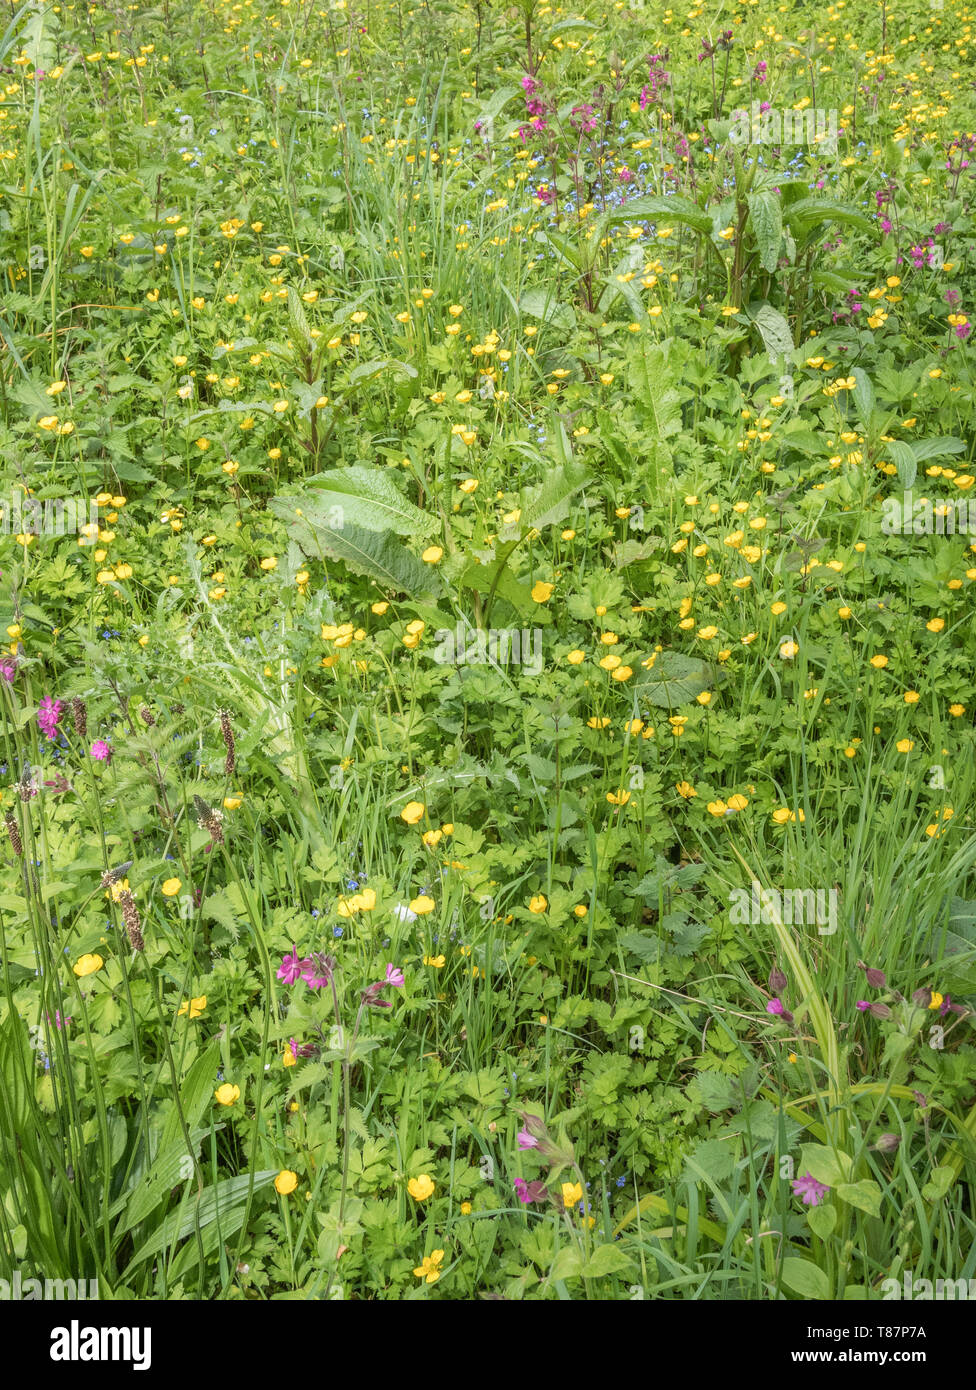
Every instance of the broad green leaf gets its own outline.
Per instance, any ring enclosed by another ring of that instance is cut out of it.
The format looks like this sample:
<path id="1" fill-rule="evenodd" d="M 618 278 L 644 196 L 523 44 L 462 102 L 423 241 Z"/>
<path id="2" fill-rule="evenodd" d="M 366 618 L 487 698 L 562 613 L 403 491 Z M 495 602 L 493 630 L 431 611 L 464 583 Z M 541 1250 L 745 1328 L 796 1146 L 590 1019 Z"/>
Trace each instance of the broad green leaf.
<path id="1" fill-rule="evenodd" d="M 524 490 L 521 497 L 521 513 L 519 524 L 523 531 L 534 528 L 540 530 L 544 527 L 561 521 L 566 517 L 571 499 L 584 487 L 591 477 L 590 470 L 584 465 L 571 462 L 551 471 L 543 483 Z"/>
<path id="2" fill-rule="evenodd" d="M 402 536 L 427 536 L 438 524 L 436 516 L 423 511 L 408 500 L 395 482 L 393 470 L 354 465 L 320 474 L 310 480 L 315 491 L 303 495 L 301 505 L 305 518 L 311 525 L 327 519 L 327 513 L 333 513 L 333 523 L 341 516 L 343 526 L 351 523 L 372 531 L 393 531 Z"/>
<path id="3" fill-rule="evenodd" d="M 772 273 L 777 267 L 782 237 L 782 206 L 779 197 L 770 191 L 751 193 L 747 195 L 751 223 L 759 252 L 760 263 L 765 270 Z"/>
<path id="4" fill-rule="evenodd" d="M 835 1228 L 837 1220 L 837 1208 L 831 1203 L 825 1203 L 820 1205 L 809 1208 L 807 1212 L 807 1221 L 812 1232 L 823 1239 L 827 1238 Z"/>
<path id="5" fill-rule="evenodd" d="M 607 1243 L 597 1247 L 581 1271 L 585 1278 L 599 1278 L 634 1268 L 634 1262 L 617 1244 Z"/>
<path id="6" fill-rule="evenodd" d="M 549 1281 L 555 1282 L 577 1277 L 582 1273 L 583 1263 L 578 1250 L 573 1245 L 565 1245 L 558 1253 L 549 1272 Z"/>
<path id="7" fill-rule="evenodd" d="M 881 1198 L 881 1190 L 877 1183 L 869 1179 L 863 1179 L 855 1183 L 842 1183 L 838 1185 L 836 1190 L 839 1198 L 860 1210 L 864 1211 L 873 1216 L 878 1216 L 880 1212 Z"/>
<path id="8" fill-rule="evenodd" d="M 862 426 L 866 428 L 870 421 L 875 405 L 875 395 L 873 386 L 870 379 L 863 369 L 856 367 L 851 371 L 856 383 L 853 393 L 854 401 Z"/>
<path id="9" fill-rule="evenodd" d="M 783 1261 L 782 1282 L 788 1289 L 804 1298 L 819 1300 L 827 1300 L 830 1296 L 830 1286 L 826 1273 L 811 1261 L 797 1257 L 788 1257 Z"/>
<path id="10" fill-rule="evenodd" d="M 679 653 L 666 651 L 658 654 L 656 661 L 639 682 L 635 691 L 639 700 L 660 708 L 672 708 L 690 701 L 715 682 L 715 671 L 708 662 Z"/>
<path id="11" fill-rule="evenodd" d="M 788 322 L 780 312 L 764 301 L 751 314 L 753 321 L 760 334 L 765 348 L 770 358 L 776 361 L 789 355 L 795 350 Z"/>
<path id="12" fill-rule="evenodd" d="M 277 498 L 271 502 L 271 511 L 289 522 L 292 537 L 310 558 L 322 555 L 334 560 L 342 561 L 355 573 L 370 577 L 386 589 L 411 594 L 435 594 L 441 591 L 441 581 L 435 570 L 405 548 L 388 532 L 375 532 L 356 525 L 334 526 L 326 520 L 305 520 L 293 499 Z"/>
<path id="13" fill-rule="evenodd" d="M 170 1213 L 158 1229 L 141 1245 L 125 1271 L 126 1276 L 147 1259 L 159 1254 L 172 1244 L 182 1241 L 196 1229 L 197 1223 L 202 1230 L 219 1219 L 221 1232 L 225 1238 L 239 1230 L 244 1218 L 244 1210 L 251 1176 L 245 1172 L 239 1176 L 223 1180 L 206 1188 L 198 1198 L 195 1192 L 188 1194 L 178 1209 Z M 254 1174 L 254 1191 L 269 1185 L 277 1175 L 278 1169 L 260 1170 Z"/>
<path id="14" fill-rule="evenodd" d="M 347 388 L 353 388 L 361 386 L 388 370 L 412 379 L 416 378 L 418 374 L 416 369 L 408 364 L 396 359 L 384 358 L 372 360 L 358 365 L 351 370 L 347 379 Z"/>
<path id="15" fill-rule="evenodd" d="M 712 225 L 711 215 L 686 198 L 679 195 L 667 196 L 648 195 L 635 198 L 608 212 L 609 223 L 626 222 L 632 224 L 644 221 L 652 221 L 665 223 L 674 222 L 689 226 L 702 233 L 710 232 Z"/>
<path id="16" fill-rule="evenodd" d="M 520 300 L 518 306 L 520 313 L 539 319 L 568 334 L 576 329 L 576 316 L 571 306 L 559 302 L 554 291 L 540 288 L 525 291 Z"/>
<path id="17" fill-rule="evenodd" d="M 849 1180 L 851 1160 L 848 1155 L 832 1149 L 824 1145 L 809 1144 L 802 1146 L 800 1162 L 797 1166 L 797 1175 L 802 1176 L 808 1173 L 819 1183 L 834 1187 Z"/>
<path id="18" fill-rule="evenodd" d="M 910 446 L 916 461 L 921 462 L 927 459 L 951 454 L 955 455 L 966 452 L 968 447 L 963 440 L 951 436 L 913 442 Z"/>

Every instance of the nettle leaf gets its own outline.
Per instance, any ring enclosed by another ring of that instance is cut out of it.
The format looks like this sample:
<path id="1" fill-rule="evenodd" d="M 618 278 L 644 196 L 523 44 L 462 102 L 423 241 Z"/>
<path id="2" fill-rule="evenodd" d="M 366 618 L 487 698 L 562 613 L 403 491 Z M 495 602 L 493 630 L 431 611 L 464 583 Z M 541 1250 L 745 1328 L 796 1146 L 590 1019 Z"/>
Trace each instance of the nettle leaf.
<path id="1" fill-rule="evenodd" d="M 341 514 L 344 525 L 351 523 L 373 531 L 391 530 L 402 536 L 427 536 L 438 526 L 437 518 L 417 507 L 406 498 L 394 480 L 393 470 L 354 465 L 320 474 L 310 480 L 315 493 L 304 495 L 302 509 L 307 520 L 312 524 L 329 512 Z"/>
<path id="2" fill-rule="evenodd" d="M 673 708 L 683 703 L 687 703 L 716 682 L 716 672 L 708 662 L 676 652 L 662 652 L 635 689 L 638 700 L 660 708 Z"/>
<path id="3" fill-rule="evenodd" d="M 693 1181 L 700 1181 L 706 1177 L 719 1184 L 731 1177 L 735 1164 L 735 1151 L 731 1142 L 714 1139 L 698 1143 L 686 1160 L 687 1171 Z"/>

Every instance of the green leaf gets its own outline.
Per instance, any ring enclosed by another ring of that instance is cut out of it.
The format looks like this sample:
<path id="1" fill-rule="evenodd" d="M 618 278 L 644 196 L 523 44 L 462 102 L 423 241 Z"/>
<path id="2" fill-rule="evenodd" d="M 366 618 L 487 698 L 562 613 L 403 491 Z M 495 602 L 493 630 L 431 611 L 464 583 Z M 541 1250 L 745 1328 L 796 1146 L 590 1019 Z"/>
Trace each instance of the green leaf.
<path id="1" fill-rule="evenodd" d="M 823 1145 L 802 1145 L 800 1162 L 797 1167 L 798 1177 L 808 1173 L 819 1183 L 834 1187 L 846 1182 L 850 1176 L 851 1160 L 849 1156 Z"/>
<path id="2" fill-rule="evenodd" d="M 655 344 L 644 343 L 642 354 L 632 362 L 628 375 L 629 384 L 641 407 L 649 414 L 657 440 L 662 441 L 679 432 L 682 424 L 681 399 L 676 389 L 676 376 L 670 363 L 671 339 Z"/>
<path id="3" fill-rule="evenodd" d="M 905 490 L 911 489 L 917 477 L 917 461 L 911 446 L 904 442 L 898 441 L 893 441 L 887 444 L 888 455 L 897 468 L 899 485 Z"/>
<path id="4" fill-rule="evenodd" d="M 955 437 L 944 437 L 913 442 L 910 446 L 916 461 L 921 462 L 927 459 L 951 454 L 955 455 L 966 452 L 968 447 L 963 440 Z"/>
<path id="5" fill-rule="evenodd" d="M 582 1269 L 582 1275 L 587 1278 L 598 1278 L 635 1268 L 634 1261 L 617 1244 L 607 1243 L 598 1246 Z"/>
<path id="6" fill-rule="evenodd" d="M 847 204 L 828 199 L 813 197 L 806 197 L 790 205 L 787 211 L 787 220 L 789 224 L 799 226 L 801 231 L 807 231 L 812 227 L 826 221 L 835 221 L 852 225 L 863 231 L 871 231 L 873 224 L 861 212 Z"/>
<path id="7" fill-rule="evenodd" d="M 805 1298 L 820 1300 L 827 1300 L 830 1296 L 830 1286 L 825 1272 L 810 1261 L 799 1257 L 788 1257 L 783 1261 L 782 1282 L 787 1288 Z"/>
<path id="8" fill-rule="evenodd" d="M 715 683 L 715 671 L 708 662 L 679 653 L 667 651 L 659 653 L 655 663 L 635 688 L 636 698 L 660 708 L 673 708 L 692 699 Z"/>
<path id="9" fill-rule="evenodd" d="M 827 1238 L 835 1228 L 837 1220 L 837 1207 L 830 1203 L 825 1203 L 808 1209 L 807 1216 L 808 1225 L 813 1233 L 823 1239 Z"/>
<path id="10" fill-rule="evenodd" d="M 221 1235 L 225 1238 L 239 1230 L 244 1218 L 244 1212 L 251 1175 L 245 1173 L 239 1176 L 223 1180 L 206 1188 L 199 1197 L 194 1193 L 186 1198 L 179 1208 L 170 1214 L 157 1230 L 142 1244 L 125 1271 L 126 1276 L 145 1260 L 158 1254 L 172 1244 L 180 1242 L 196 1229 L 197 1221 L 201 1230 L 219 1219 Z M 279 1169 L 269 1169 L 254 1173 L 254 1190 L 268 1186 L 277 1175 Z"/>
<path id="11" fill-rule="evenodd" d="M 522 296 L 518 305 L 520 313 L 539 319 L 568 334 L 576 330 L 576 316 L 571 306 L 559 303 L 553 292 L 546 289 L 539 288 L 527 291 Z"/>
<path id="12" fill-rule="evenodd" d="M 855 404 L 862 426 L 866 427 L 869 423 L 875 404 L 875 395 L 873 386 L 870 379 L 862 369 L 858 367 L 852 370 L 851 374 L 854 378 L 856 383 L 853 394 Z"/>
<path id="13" fill-rule="evenodd" d="M 405 548 L 388 532 L 374 532 L 357 525 L 333 526 L 326 521 L 314 519 L 310 521 L 297 514 L 294 499 L 276 498 L 271 503 L 271 511 L 290 522 L 291 536 L 309 557 L 323 556 L 344 562 L 352 572 L 370 577 L 386 589 L 411 594 L 437 594 L 443 586 L 435 570 Z"/>
<path id="14" fill-rule="evenodd" d="M 774 272 L 777 268 L 782 237 L 782 207 L 780 199 L 770 191 L 751 193 L 747 195 L 751 225 L 756 238 L 761 266 L 768 272 Z"/>
<path id="15" fill-rule="evenodd" d="M 759 333 L 769 357 L 776 361 L 793 353 L 794 346 L 788 322 L 782 314 L 767 302 L 763 300 L 751 314 L 752 319 Z"/>
<path id="16" fill-rule="evenodd" d="M 347 379 L 347 388 L 355 388 L 363 385 L 388 370 L 393 370 L 397 373 L 412 379 L 418 376 L 417 370 L 408 364 L 396 359 L 383 358 L 373 360 L 358 365 L 351 370 Z"/>
<path id="17" fill-rule="evenodd" d="M 583 1272 L 583 1262 L 578 1251 L 573 1245 L 568 1245 L 561 1248 L 553 1263 L 549 1273 L 549 1281 L 556 1282 L 577 1277 Z"/>
<path id="18" fill-rule="evenodd" d="M 691 227 L 698 232 L 707 233 L 711 231 L 712 217 L 694 203 L 680 195 L 668 196 L 647 195 L 629 200 L 620 207 L 612 209 L 608 214 L 609 223 L 652 221 L 677 222 Z"/>
<path id="19" fill-rule="evenodd" d="M 584 465 L 570 462 L 551 471 L 543 483 L 534 487 L 524 489 L 521 498 L 521 513 L 519 524 L 523 531 L 537 529 L 562 521 L 567 514 L 570 500 L 581 490 L 590 479 L 590 470 Z"/>
<path id="20" fill-rule="evenodd" d="M 881 1190 L 877 1183 L 869 1179 L 863 1179 L 856 1183 L 840 1183 L 836 1189 L 838 1197 L 849 1204 L 873 1216 L 878 1216 L 880 1212 L 881 1198 Z"/>
<path id="21" fill-rule="evenodd" d="M 955 1172 L 950 1166 L 939 1166 L 932 1170 L 929 1181 L 922 1187 L 922 1196 L 926 1201 L 933 1202 L 940 1200 L 947 1195 L 955 1179 Z"/>
<path id="22" fill-rule="evenodd" d="M 313 524 L 325 519 L 325 513 L 334 512 L 333 521 L 341 515 L 343 527 L 351 523 L 371 531 L 393 531 L 402 536 L 426 536 L 438 525 L 437 518 L 417 507 L 406 498 L 394 480 L 394 470 L 355 465 L 320 474 L 310 480 L 315 492 L 303 494 L 301 504 L 306 520 Z"/>

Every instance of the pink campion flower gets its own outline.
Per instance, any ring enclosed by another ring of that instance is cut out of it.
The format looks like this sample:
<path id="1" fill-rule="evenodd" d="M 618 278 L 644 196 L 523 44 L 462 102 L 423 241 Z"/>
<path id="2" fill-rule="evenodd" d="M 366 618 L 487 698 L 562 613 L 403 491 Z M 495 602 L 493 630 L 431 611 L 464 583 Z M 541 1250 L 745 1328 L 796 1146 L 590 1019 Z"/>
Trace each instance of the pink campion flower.
<path id="1" fill-rule="evenodd" d="M 538 89 L 539 85 L 531 75 L 527 74 L 521 80 L 521 85 L 527 96 L 531 96 Z"/>
<path id="2" fill-rule="evenodd" d="M 855 1005 L 856 1009 L 862 1012 L 870 1010 L 871 1006 L 870 1001 L 862 1000 L 858 1000 Z"/>
<path id="3" fill-rule="evenodd" d="M 766 1012 L 778 1016 L 784 1014 L 784 1007 L 780 999 L 774 997 L 767 1003 Z"/>
<path id="4" fill-rule="evenodd" d="M 109 744 L 103 740 L 98 739 L 93 742 L 90 750 L 91 756 L 94 760 L 107 763 L 111 762 L 112 754 L 112 750 Z"/>
<path id="5" fill-rule="evenodd" d="M 337 961 L 332 957 L 319 952 L 313 952 L 311 957 L 301 961 L 301 977 L 310 989 L 318 989 L 327 987 L 331 984 Z"/>
<path id="6" fill-rule="evenodd" d="M 527 1183 L 523 1178 L 519 1178 L 514 1181 L 513 1186 L 521 1204 L 529 1204 L 543 1200 L 547 1195 L 547 1189 L 545 1183 L 541 1180 L 537 1180 Z"/>
<path id="7" fill-rule="evenodd" d="M 519 1149 L 524 1150 L 531 1150 L 539 1147 L 539 1140 L 525 1129 L 518 1131 L 516 1138 Z"/>
<path id="8" fill-rule="evenodd" d="M 50 741 L 57 736 L 59 720 L 63 711 L 62 701 L 46 696 L 42 698 L 37 717 L 38 726 Z"/>
<path id="9" fill-rule="evenodd" d="M 8 684 L 13 682 L 16 671 L 16 666 L 15 662 L 9 660 L 0 661 L 0 675 Z"/>
<path id="10" fill-rule="evenodd" d="M 391 964 L 387 964 L 386 971 L 385 983 L 392 987 L 399 988 L 403 986 L 404 982 L 404 976 L 403 971 Z"/>
<path id="11" fill-rule="evenodd" d="M 304 970 L 312 964 L 311 960 L 298 958 L 297 950 L 293 945 L 293 951 L 283 957 L 281 965 L 276 973 L 278 978 L 288 985 L 293 985 L 302 977 Z"/>
<path id="12" fill-rule="evenodd" d="M 795 1195 L 800 1197 L 804 1205 L 819 1206 L 830 1190 L 829 1186 L 819 1183 L 811 1174 L 807 1173 L 792 1181 L 791 1185 Z"/>

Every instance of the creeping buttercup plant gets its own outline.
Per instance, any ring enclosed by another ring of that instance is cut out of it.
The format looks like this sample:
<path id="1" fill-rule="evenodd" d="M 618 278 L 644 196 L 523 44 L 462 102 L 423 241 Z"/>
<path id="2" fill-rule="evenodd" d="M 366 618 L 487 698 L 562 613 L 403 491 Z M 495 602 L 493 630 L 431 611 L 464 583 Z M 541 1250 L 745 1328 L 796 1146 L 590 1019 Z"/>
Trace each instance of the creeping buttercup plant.
<path id="1" fill-rule="evenodd" d="M 0 361 L 0 1272 L 98 1279 L 102 1297 L 232 1299 L 876 1299 L 890 1278 L 968 1275 L 976 1153 L 974 728 L 973 137 L 963 7 L 742 10 L 719 20 L 666 7 L 368 10 L 344 0 L 308 14 L 263 0 L 193 16 L 175 0 L 164 32 L 145 8 L 13 12 L 3 34 Z"/>

